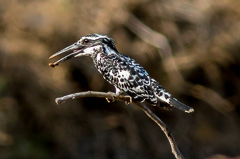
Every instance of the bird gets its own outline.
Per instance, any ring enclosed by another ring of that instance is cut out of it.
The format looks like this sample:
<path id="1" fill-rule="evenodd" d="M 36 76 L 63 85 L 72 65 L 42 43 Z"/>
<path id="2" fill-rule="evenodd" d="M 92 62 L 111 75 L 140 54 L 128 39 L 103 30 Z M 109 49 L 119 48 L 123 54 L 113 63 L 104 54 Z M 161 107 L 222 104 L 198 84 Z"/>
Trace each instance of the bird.
<path id="1" fill-rule="evenodd" d="M 74 57 L 88 56 L 92 58 L 94 65 L 98 71 L 102 74 L 104 79 L 108 82 L 115 87 L 115 94 L 118 95 L 124 93 L 130 96 L 133 101 L 138 102 L 145 102 L 149 103 L 153 106 L 168 107 L 168 108 L 173 107 L 177 108 L 187 113 L 194 112 L 194 109 L 179 101 L 175 98 L 168 92 L 154 79 L 153 79 L 143 67 L 133 59 L 121 53 L 119 53 L 112 38 L 106 35 L 96 33 L 83 36 L 76 42 L 65 48 L 57 52 L 48 58 L 50 59 L 63 54 L 69 53 L 57 61 L 53 63 L 49 63 L 49 66 L 53 67 L 64 61 L 65 61 Z"/>

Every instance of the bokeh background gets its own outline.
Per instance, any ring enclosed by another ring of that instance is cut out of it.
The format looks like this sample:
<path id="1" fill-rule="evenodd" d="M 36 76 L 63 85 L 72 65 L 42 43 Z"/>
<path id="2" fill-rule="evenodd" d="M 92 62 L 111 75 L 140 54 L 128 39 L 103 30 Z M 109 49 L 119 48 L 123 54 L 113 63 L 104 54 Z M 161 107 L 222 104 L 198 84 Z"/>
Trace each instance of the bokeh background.
<path id="1" fill-rule="evenodd" d="M 219 1 L 205 0 L 100 0 L 93 1 L 87 0 L 53 0 L 49 1 L 33 0 L 0 0 L 0 159 L 7 159 L 81 159 L 107 159 L 153 159 L 157 158 L 166 159 L 174 158 L 167 140 L 160 128 L 140 110 L 132 104 L 126 106 L 123 102 L 107 103 L 105 99 L 92 98 L 76 99 L 57 106 L 54 102 L 55 98 L 71 93 L 90 90 L 101 91 L 114 91 L 113 87 L 103 80 L 102 76 L 96 71 L 89 57 L 76 58 L 63 63 L 53 69 L 49 67 L 48 63 L 58 59 L 50 60 L 47 58 L 54 53 L 78 40 L 83 35 L 94 33 L 107 34 L 115 39 L 118 50 L 133 58 L 138 62 L 157 80 L 178 99 L 194 108 L 195 112 L 190 115 L 175 109 L 169 111 L 151 107 L 154 112 L 167 124 L 174 136 L 181 152 L 188 159 L 235 159 L 240 158 L 240 18 L 240 1 L 232 0 L 223 0 Z"/>

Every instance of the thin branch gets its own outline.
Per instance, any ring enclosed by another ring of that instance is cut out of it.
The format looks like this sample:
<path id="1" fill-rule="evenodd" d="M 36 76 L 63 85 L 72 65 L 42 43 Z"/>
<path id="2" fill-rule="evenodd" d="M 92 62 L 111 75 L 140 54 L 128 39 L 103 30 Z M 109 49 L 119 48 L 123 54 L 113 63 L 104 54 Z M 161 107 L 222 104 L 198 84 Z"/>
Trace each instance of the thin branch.
<path id="1" fill-rule="evenodd" d="M 89 91 L 85 91 L 87 92 L 82 92 L 70 94 L 62 97 L 56 98 L 55 101 L 58 105 L 59 104 L 63 103 L 68 100 L 73 99 L 87 97 L 94 97 L 110 99 L 113 101 L 117 100 L 118 101 L 125 101 L 129 103 L 130 101 L 131 103 L 131 97 L 126 95 L 118 95 L 118 97 L 115 93 L 111 92 L 103 92 Z"/>
<path id="2" fill-rule="evenodd" d="M 131 97 L 127 95 L 116 95 L 115 93 L 111 92 L 100 92 L 92 91 L 88 91 L 86 92 L 82 92 L 70 94 L 62 97 L 56 98 L 55 101 L 58 104 L 64 103 L 66 101 L 72 99 L 87 97 L 91 97 L 106 98 L 108 102 L 110 98 L 113 101 L 117 100 L 118 101 L 124 101 L 128 103 L 131 103 L 132 101 Z M 179 150 L 172 134 L 164 122 L 155 114 L 144 104 L 142 103 L 134 102 L 134 104 L 138 106 L 140 108 L 159 126 L 166 136 L 169 142 L 173 153 L 176 159 L 185 159 Z"/>
<path id="3" fill-rule="evenodd" d="M 166 136 L 170 144 L 172 151 L 172 152 L 174 155 L 176 159 L 184 159 L 184 158 L 177 146 L 177 145 L 173 136 L 166 124 L 154 113 L 143 103 L 136 103 L 136 105 L 142 109 L 148 116 L 150 118 L 160 127 Z"/>

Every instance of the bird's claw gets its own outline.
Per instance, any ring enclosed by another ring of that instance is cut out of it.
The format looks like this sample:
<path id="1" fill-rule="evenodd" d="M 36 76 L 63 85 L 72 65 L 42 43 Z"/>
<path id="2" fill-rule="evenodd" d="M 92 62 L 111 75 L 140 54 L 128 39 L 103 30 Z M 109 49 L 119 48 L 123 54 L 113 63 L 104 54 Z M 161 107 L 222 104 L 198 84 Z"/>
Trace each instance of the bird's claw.
<path id="1" fill-rule="evenodd" d="M 125 101 L 125 104 L 128 105 L 132 103 L 132 97 L 129 96 L 129 101 Z"/>
<path id="2" fill-rule="evenodd" d="M 111 100 L 107 98 L 104 99 L 106 99 L 108 103 L 115 102 L 115 98 L 114 98 Z"/>
<path id="3" fill-rule="evenodd" d="M 104 98 L 106 99 L 108 103 L 112 103 L 111 102 L 108 98 Z"/>

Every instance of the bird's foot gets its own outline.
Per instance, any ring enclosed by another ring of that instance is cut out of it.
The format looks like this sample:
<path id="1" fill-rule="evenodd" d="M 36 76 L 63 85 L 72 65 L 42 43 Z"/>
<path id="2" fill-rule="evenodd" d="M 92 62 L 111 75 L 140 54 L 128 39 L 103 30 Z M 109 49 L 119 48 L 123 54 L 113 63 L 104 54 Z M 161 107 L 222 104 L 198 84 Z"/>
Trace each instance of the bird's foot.
<path id="1" fill-rule="evenodd" d="M 125 101 L 125 104 L 128 105 L 132 103 L 132 97 L 129 96 L 129 101 Z"/>
<path id="2" fill-rule="evenodd" d="M 107 98 L 104 99 L 106 99 L 108 103 L 115 102 L 115 98 L 111 99 Z"/>
<path id="3" fill-rule="evenodd" d="M 107 98 L 105 98 L 109 104 L 111 101 Z"/>
<path id="4" fill-rule="evenodd" d="M 107 98 L 104 99 L 106 99 L 108 103 L 115 102 L 115 94 L 114 96 L 113 94 L 111 99 Z M 109 92 L 107 93 L 111 93 L 113 92 Z"/>

